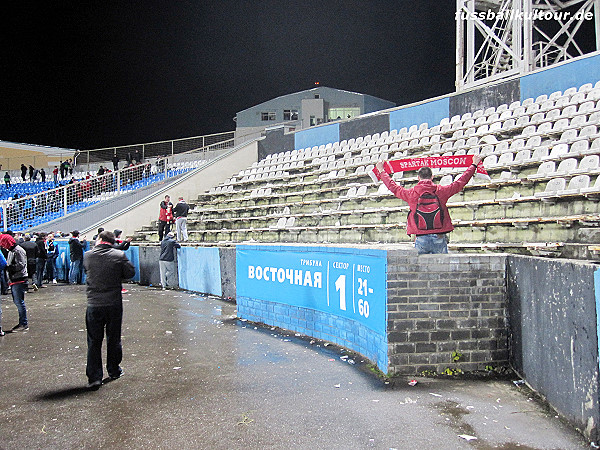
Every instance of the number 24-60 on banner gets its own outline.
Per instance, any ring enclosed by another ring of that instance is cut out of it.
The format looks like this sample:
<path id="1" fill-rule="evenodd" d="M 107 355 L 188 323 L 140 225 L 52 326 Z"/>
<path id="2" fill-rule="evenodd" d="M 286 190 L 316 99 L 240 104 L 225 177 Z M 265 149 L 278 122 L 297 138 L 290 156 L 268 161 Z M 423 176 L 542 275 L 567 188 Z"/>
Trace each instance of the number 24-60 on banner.
<path id="1" fill-rule="evenodd" d="M 312 309 L 355 320 L 380 334 L 386 334 L 386 253 L 382 251 L 367 255 L 348 253 L 331 252 L 326 249 L 308 252 L 288 251 L 280 248 L 276 251 L 238 247 L 236 259 L 237 285 L 237 295 L 252 298 Z"/>

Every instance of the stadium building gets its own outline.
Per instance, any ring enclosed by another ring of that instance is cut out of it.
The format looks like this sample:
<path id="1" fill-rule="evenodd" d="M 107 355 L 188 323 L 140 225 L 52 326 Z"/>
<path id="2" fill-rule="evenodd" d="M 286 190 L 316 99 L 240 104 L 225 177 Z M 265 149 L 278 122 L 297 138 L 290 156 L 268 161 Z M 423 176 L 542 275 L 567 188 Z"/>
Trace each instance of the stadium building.
<path id="1" fill-rule="evenodd" d="M 236 123 L 236 134 L 239 138 L 248 139 L 258 136 L 267 128 L 278 125 L 284 125 L 287 132 L 304 129 L 329 122 L 354 118 L 364 114 L 394 107 L 395 103 L 368 95 L 320 86 L 310 89 L 278 97 L 241 111 L 237 113 L 234 119 Z"/>

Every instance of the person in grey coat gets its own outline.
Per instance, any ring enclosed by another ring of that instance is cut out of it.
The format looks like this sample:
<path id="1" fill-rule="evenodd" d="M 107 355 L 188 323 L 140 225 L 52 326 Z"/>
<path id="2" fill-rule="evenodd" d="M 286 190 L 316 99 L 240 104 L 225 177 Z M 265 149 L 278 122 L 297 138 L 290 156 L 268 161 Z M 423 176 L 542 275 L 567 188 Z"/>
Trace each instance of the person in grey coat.
<path id="1" fill-rule="evenodd" d="M 103 373 L 101 351 L 104 334 L 106 331 L 107 341 L 107 361 L 106 366 L 110 380 L 118 379 L 122 373 L 120 365 L 122 358 L 121 332 L 123 312 L 122 297 L 122 281 L 131 278 L 135 275 L 135 268 L 122 251 L 114 248 L 115 240 L 114 234 L 109 231 L 104 231 L 99 234 L 95 247 L 84 254 L 83 265 L 86 273 L 87 297 L 86 323 L 88 348 L 86 373 L 89 382 L 88 387 L 92 389 L 97 389 L 102 385 Z"/>
<path id="2" fill-rule="evenodd" d="M 159 264 L 161 285 L 163 289 L 171 286 L 169 283 L 170 276 L 176 271 L 175 260 L 175 255 L 176 249 L 182 247 L 174 239 L 174 232 L 169 232 L 161 243 L 161 250 L 159 258 Z"/>

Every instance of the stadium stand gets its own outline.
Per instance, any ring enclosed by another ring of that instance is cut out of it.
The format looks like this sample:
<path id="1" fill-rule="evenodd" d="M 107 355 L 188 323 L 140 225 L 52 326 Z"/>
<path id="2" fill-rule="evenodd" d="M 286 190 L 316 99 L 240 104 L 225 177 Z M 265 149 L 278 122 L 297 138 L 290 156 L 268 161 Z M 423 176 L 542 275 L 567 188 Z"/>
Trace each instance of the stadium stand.
<path id="1" fill-rule="evenodd" d="M 159 160 L 142 164 L 97 176 L 93 176 L 88 172 L 75 172 L 59 182 L 57 187 L 51 182 L 24 182 L 16 177 L 10 187 L 4 186 L 0 187 L 0 206 L 2 210 L 1 219 L 6 228 L 15 231 L 25 231 L 43 225 L 101 202 L 161 181 L 178 176 L 204 164 L 204 160 L 169 163 L 162 163 Z"/>
<path id="2" fill-rule="evenodd" d="M 188 220 L 191 240 L 198 243 L 223 244 L 242 242 L 361 243 L 388 243 L 411 242 L 404 230 L 407 207 L 379 184 L 374 183 L 368 174 L 378 160 L 428 156 L 481 154 L 491 179 L 474 178 L 462 193 L 456 195 L 448 205 L 455 224 L 451 247 L 467 251 L 480 250 L 496 250 L 538 254 L 538 249 L 562 256 L 586 258 L 590 244 L 586 240 L 589 230 L 600 225 L 598 202 L 600 138 L 597 128 L 600 117 L 600 82 L 537 97 L 446 118 L 431 128 L 425 123 L 406 128 L 270 155 L 218 186 L 199 196 Z M 462 169 L 434 170 L 436 181 L 446 184 L 462 173 Z M 152 225 L 138 231 L 137 240 L 155 240 L 157 232 Z M 407 187 L 416 183 L 415 173 L 395 174 L 395 179 Z"/>

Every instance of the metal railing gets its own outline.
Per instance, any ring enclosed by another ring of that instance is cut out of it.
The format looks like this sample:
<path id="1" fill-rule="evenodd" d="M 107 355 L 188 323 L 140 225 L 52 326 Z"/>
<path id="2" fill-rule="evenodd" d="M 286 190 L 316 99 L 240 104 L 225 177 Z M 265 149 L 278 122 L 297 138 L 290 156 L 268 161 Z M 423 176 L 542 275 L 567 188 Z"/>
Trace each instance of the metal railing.
<path id="1" fill-rule="evenodd" d="M 126 192 L 138 189 L 147 185 L 173 177 L 197 167 L 205 162 L 198 158 L 193 161 L 169 161 L 169 158 L 159 158 L 154 165 L 149 162 L 128 167 L 116 171 L 94 176 L 88 175 L 79 181 L 70 181 L 64 184 L 69 175 L 65 179 L 41 183 L 16 183 L 2 188 L 2 195 L 11 197 L 0 201 L 1 211 L 1 223 L 3 230 L 23 231 L 57 219 Z M 62 186 L 47 190 L 43 189 L 52 184 L 63 184 Z M 31 190 L 41 189 L 41 192 L 31 193 Z M 82 172 L 72 174 L 80 177 Z"/>
<path id="2" fill-rule="evenodd" d="M 76 156 L 76 165 L 87 165 L 89 168 L 92 163 L 111 162 L 115 155 L 121 163 L 125 161 L 129 163 L 137 161 L 142 161 L 156 157 L 165 157 L 188 152 L 210 148 L 223 144 L 234 139 L 235 135 L 235 131 L 231 131 L 201 136 L 154 142 L 141 144 L 137 144 L 79 151 Z"/>

